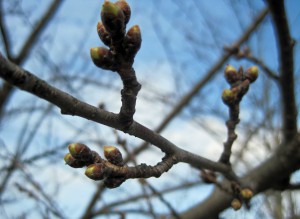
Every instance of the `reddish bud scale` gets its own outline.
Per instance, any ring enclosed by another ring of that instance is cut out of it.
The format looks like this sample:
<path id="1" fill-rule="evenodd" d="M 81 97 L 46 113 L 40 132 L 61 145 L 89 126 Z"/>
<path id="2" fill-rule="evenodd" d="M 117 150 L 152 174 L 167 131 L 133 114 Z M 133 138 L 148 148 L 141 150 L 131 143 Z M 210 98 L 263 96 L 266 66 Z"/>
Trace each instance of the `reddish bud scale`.
<path id="1" fill-rule="evenodd" d="M 85 166 L 86 165 L 84 161 L 78 160 L 73 157 L 69 152 L 68 155 L 67 153 L 64 157 L 64 161 L 65 159 L 66 164 L 74 168 L 81 168 Z"/>
<path id="2" fill-rule="evenodd" d="M 141 35 L 140 29 L 138 25 L 135 25 L 129 29 L 126 35 L 124 42 L 124 47 L 127 55 L 131 57 L 134 57 L 138 51 L 140 49 L 142 40 Z"/>
<path id="3" fill-rule="evenodd" d="M 107 188 L 111 188 L 110 189 L 119 187 L 126 179 L 127 178 L 121 177 L 115 177 L 113 178 L 107 178 L 104 180 L 104 184 Z"/>
<path id="4" fill-rule="evenodd" d="M 104 165 L 101 163 L 94 163 L 96 164 L 92 164 L 88 166 L 85 172 L 85 175 L 91 179 L 96 180 L 102 180 L 104 177 Z"/>
<path id="5" fill-rule="evenodd" d="M 97 32 L 99 36 L 99 37 L 104 44 L 108 46 L 112 45 L 111 44 L 111 37 L 109 33 L 107 31 L 104 26 L 101 22 L 98 22 L 97 27 Z"/>
<path id="6" fill-rule="evenodd" d="M 123 37 L 125 33 L 125 25 L 124 20 L 125 22 L 125 17 L 123 12 L 121 8 L 116 5 L 115 4 L 108 1 L 105 1 L 102 7 L 101 15 L 101 19 L 104 26 L 106 30 L 110 33 L 112 38 L 115 39 L 119 39 Z"/>
<path id="7" fill-rule="evenodd" d="M 231 65 L 227 65 L 224 72 L 224 76 L 226 80 L 230 85 L 235 83 L 240 80 L 240 75 L 235 68 Z"/>
<path id="8" fill-rule="evenodd" d="M 130 19 L 131 15 L 131 9 L 128 3 L 124 0 L 120 0 L 116 2 L 115 5 L 119 7 L 122 11 L 124 15 L 124 24 L 126 25 Z"/>
<path id="9" fill-rule="evenodd" d="M 245 74 L 245 78 L 248 79 L 252 84 L 258 77 L 259 71 L 257 66 L 253 66 L 248 69 L 247 70 Z"/>
<path id="10" fill-rule="evenodd" d="M 123 166 L 124 164 L 121 152 L 120 153 L 119 149 L 113 146 L 104 146 L 104 154 L 107 160 L 113 164 L 119 166 Z"/>
<path id="11" fill-rule="evenodd" d="M 243 75 L 244 71 L 242 66 L 240 66 L 237 72 L 238 76 L 238 79 L 241 80 L 243 79 Z"/>
<path id="12" fill-rule="evenodd" d="M 79 143 L 73 143 L 68 146 L 68 147 L 70 154 L 76 159 L 84 161 L 89 160 L 92 158 L 91 149 L 90 151 L 89 147 L 83 144 Z"/>
<path id="13" fill-rule="evenodd" d="M 246 94 L 249 89 L 249 81 L 245 80 L 244 81 L 239 84 L 239 85 L 235 87 L 237 92 L 236 91 L 237 95 L 237 99 L 240 101 L 245 94 Z"/>

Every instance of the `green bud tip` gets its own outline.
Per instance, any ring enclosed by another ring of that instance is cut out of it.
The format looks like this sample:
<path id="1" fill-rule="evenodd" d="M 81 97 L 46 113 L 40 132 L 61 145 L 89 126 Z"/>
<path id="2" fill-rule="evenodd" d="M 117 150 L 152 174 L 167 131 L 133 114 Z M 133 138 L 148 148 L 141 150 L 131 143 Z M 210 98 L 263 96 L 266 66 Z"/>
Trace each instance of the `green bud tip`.
<path id="1" fill-rule="evenodd" d="M 75 158 L 82 153 L 87 153 L 91 150 L 88 148 L 89 147 L 85 145 L 80 143 L 71 143 L 68 147 L 69 151 L 74 158 L 75 156 Z"/>
<path id="2" fill-rule="evenodd" d="M 258 71 L 259 71 L 257 66 L 253 66 L 248 69 L 249 73 L 253 74 L 254 75 L 258 75 Z"/>
<path id="3" fill-rule="evenodd" d="M 76 158 L 72 157 L 73 156 L 69 153 L 67 153 L 64 157 L 64 162 L 65 160 L 66 164 L 72 163 L 75 159 Z"/>
<path id="4" fill-rule="evenodd" d="M 116 151 L 118 151 L 118 149 L 116 147 L 112 146 L 104 146 L 104 155 L 106 156 Z"/>
<path id="5" fill-rule="evenodd" d="M 117 148 L 113 146 L 104 146 L 104 154 L 107 160 L 112 163 L 116 165 L 121 166 L 123 165 L 123 160 L 122 155 L 118 148 Z"/>
<path id="6" fill-rule="evenodd" d="M 69 153 L 64 156 L 64 160 L 66 163 L 68 165 L 74 168 L 83 168 L 81 167 L 85 166 L 85 162 L 84 162 L 80 160 L 78 160 L 75 158 Z"/>
<path id="7" fill-rule="evenodd" d="M 229 89 L 225 89 L 222 94 L 222 98 L 225 99 L 232 98 L 233 96 L 233 92 Z"/>
<path id="8" fill-rule="evenodd" d="M 98 59 L 100 58 L 99 51 L 98 53 L 99 49 L 98 47 L 94 47 L 96 48 L 92 48 L 91 47 L 90 52 L 92 58 L 97 60 Z"/>
<path id="9" fill-rule="evenodd" d="M 224 74 L 225 78 L 229 84 L 233 84 L 239 80 L 241 75 L 242 74 L 239 74 L 235 68 L 231 65 L 227 65 L 225 69 Z"/>
<path id="10" fill-rule="evenodd" d="M 71 143 L 73 144 L 69 144 L 68 148 L 71 154 L 75 154 L 80 153 L 80 152 L 82 149 L 82 144 L 78 143 Z"/>
<path id="11" fill-rule="evenodd" d="M 102 13 L 111 13 L 115 16 L 118 16 L 119 11 L 121 10 L 118 6 L 111 2 L 107 1 L 105 1 L 102 7 Z"/>
<path id="12" fill-rule="evenodd" d="M 242 204 L 240 200 L 235 198 L 236 199 L 233 199 L 231 203 L 231 207 L 235 210 L 239 210 L 242 206 Z"/>
<path id="13" fill-rule="evenodd" d="M 251 83 L 255 81 L 258 77 L 258 73 L 259 75 L 258 71 L 259 71 L 257 66 L 253 66 L 248 69 L 247 70 L 245 74 L 246 79 L 248 79 Z"/>
<path id="14" fill-rule="evenodd" d="M 97 164 L 92 164 L 88 166 L 85 172 L 85 175 L 91 179 L 96 180 L 102 180 L 104 177 L 103 172 L 104 168 L 103 164 L 99 163 L 95 163 Z"/>
<path id="15" fill-rule="evenodd" d="M 223 102 L 227 105 L 229 105 L 233 104 L 235 99 L 235 95 L 233 91 L 229 89 L 225 89 L 222 94 L 222 98 Z"/>
<path id="16" fill-rule="evenodd" d="M 225 74 L 228 72 L 235 72 L 236 74 L 237 71 L 233 66 L 228 64 L 225 69 Z"/>
<path id="17" fill-rule="evenodd" d="M 95 48 L 91 48 L 90 51 L 91 56 L 93 60 L 102 60 L 103 57 L 107 55 L 108 51 L 106 48 L 102 47 L 93 47 Z"/>

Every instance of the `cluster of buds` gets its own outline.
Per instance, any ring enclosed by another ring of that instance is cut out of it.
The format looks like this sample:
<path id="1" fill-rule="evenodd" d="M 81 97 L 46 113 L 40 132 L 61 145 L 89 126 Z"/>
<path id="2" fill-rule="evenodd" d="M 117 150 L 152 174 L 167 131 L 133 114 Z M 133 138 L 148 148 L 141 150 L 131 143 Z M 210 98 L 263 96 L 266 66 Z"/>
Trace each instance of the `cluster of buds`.
<path id="1" fill-rule="evenodd" d="M 232 200 L 231 205 L 231 206 L 234 210 L 238 210 L 242 207 L 243 203 L 247 204 L 248 205 L 250 200 L 253 196 L 253 191 L 251 189 L 247 188 L 242 188 L 244 189 L 240 189 L 235 195 L 236 197 Z"/>
<path id="2" fill-rule="evenodd" d="M 258 75 L 258 68 L 255 66 L 253 66 L 248 69 L 244 72 L 242 67 L 240 67 L 238 71 L 232 66 L 231 65 L 227 65 L 224 72 L 224 76 L 229 85 L 231 86 L 230 89 L 225 89 L 222 94 L 222 99 L 225 104 L 229 106 L 232 106 L 239 103 L 244 95 L 245 95 L 249 88 L 250 83 L 252 83 L 257 79 Z"/>
<path id="3" fill-rule="evenodd" d="M 68 146 L 69 153 L 64 156 L 64 161 L 65 159 L 66 164 L 74 168 L 81 168 L 87 166 L 85 173 L 85 175 L 91 179 L 96 180 L 104 180 L 104 185 L 108 188 L 115 188 L 120 186 L 126 179 L 125 177 L 121 176 L 115 177 L 117 176 L 111 176 L 113 177 L 108 176 L 105 170 L 107 163 L 108 162 L 115 165 L 120 167 L 124 166 L 124 163 L 121 152 L 117 148 L 113 146 L 104 146 L 104 155 L 107 161 L 103 160 L 97 152 L 93 151 L 87 146 L 83 144 L 79 143 L 73 143 Z"/>
<path id="4" fill-rule="evenodd" d="M 90 149 L 89 147 L 83 144 L 79 143 L 72 143 L 68 146 L 69 152 L 64 157 L 66 164 L 74 168 L 81 168 L 90 164 L 94 162 L 98 157 L 97 153 L 91 150 Z"/>
<path id="5" fill-rule="evenodd" d="M 126 34 L 126 25 L 130 18 L 131 14 L 131 10 L 129 4 L 124 0 L 118 0 L 117 2 L 113 3 L 107 0 L 106 0 L 102 6 L 101 15 L 101 22 L 98 22 L 97 26 L 97 30 L 99 37 L 104 44 L 110 48 L 100 47 L 91 48 L 90 53 L 93 61 L 95 65 L 101 68 L 114 71 L 118 71 L 121 65 L 124 61 L 132 63 L 135 56 L 141 46 L 141 34 L 139 26 L 135 25 L 129 29 Z"/>
<path id="6" fill-rule="evenodd" d="M 117 166 L 121 166 L 120 167 L 124 166 L 124 163 L 121 152 L 115 147 L 113 146 L 105 146 L 104 149 L 104 155 L 107 160 L 111 163 Z M 125 177 L 110 177 L 105 179 L 104 184 L 107 188 L 115 188 L 120 186 L 126 179 Z"/>

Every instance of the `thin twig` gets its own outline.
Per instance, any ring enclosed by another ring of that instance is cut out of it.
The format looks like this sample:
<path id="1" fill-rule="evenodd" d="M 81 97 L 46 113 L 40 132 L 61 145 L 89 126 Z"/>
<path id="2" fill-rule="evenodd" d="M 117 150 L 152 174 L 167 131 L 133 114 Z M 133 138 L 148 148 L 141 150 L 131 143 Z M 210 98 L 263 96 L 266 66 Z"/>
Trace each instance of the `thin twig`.
<path id="1" fill-rule="evenodd" d="M 267 66 L 266 65 L 262 60 L 255 57 L 251 54 L 243 54 L 241 55 L 239 54 L 238 58 L 242 58 L 246 59 L 250 61 L 256 65 L 260 67 L 260 69 L 262 69 L 267 75 L 269 77 L 275 81 L 278 82 L 280 78 L 280 77 Z"/>
<path id="2" fill-rule="evenodd" d="M 34 29 L 35 30 L 32 30 L 30 35 L 25 42 L 17 57 L 16 57 L 12 59 L 13 61 L 14 62 L 20 65 L 25 61 L 33 47 L 33 46 L 47 25 L 51 20 L 54 15 L 58 10 L 59 6 L 65 1 L 61 0 L 53 0 L 53 1 L 44 15 L 41 19 L 36 25 Z"/>

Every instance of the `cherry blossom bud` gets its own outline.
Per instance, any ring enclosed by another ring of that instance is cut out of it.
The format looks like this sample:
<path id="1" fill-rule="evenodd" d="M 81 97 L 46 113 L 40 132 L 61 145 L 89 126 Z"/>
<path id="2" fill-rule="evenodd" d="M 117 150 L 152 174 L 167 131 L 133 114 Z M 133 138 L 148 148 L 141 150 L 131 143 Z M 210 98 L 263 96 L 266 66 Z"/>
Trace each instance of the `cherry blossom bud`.
<path id="1" fill-rule="evenodd" d="M 66 164 L 74 168 L 81 168 L 85 166 L 85 162 L 80 160 L 75 159 L 69 152 L 68 155 L 67 153 L 64 157 L 64 162 L 65 160 Z"/>
<path id="2" fill-rule="evenodd" d="M 114 58 L 111 52 L 107 49 L 103 47 L 95 47 L 90 49 L 90 52 L 92 60 L 97 67 L 108 70 L 114 70 Z"/>
<path id="3" fill-rule="evenodd" d="M 225 69 L 224 74 L 226 80 L 229 84 L 233 84 L 240 80 L 240 74 L 238 74 L 237 70 L 231 65 L 227 65 Z"/>
<path id="4" fill-rule="evenodd" d="M 229 89 L 225 89 L 222 94 L 222 99 L 225 104 L 229 106 L 233 104 L 234 104 L 235 100 L 236 100 L 236 96 L 233 91 Z"/>
<path id="5" fill-rule="evenodd" d="M 90 160 L 92 157 L 91 151 L 88 146 L 85 145 L 80 143 L 73 143 L 68 146 L 68 147 L 70 154 L 76 159 L 84 161 Z"/>
<path id="6" fill-rule="evenodd" d="M 106 30 L 110 33 L 112 38 L 114 39 L 118 38 L 119 39 L 123 37 L 125 33 L 125 17 L 123 12 L 121 8 L 113 3 L 108 1 L 105 1 L 102 7 L 101 15 L 101 19 L 104 26 Z"/>
<path id="7" fill-rule="evenodd" d="M 115 5 L 116 5 L 120 8 L 122 9 L 124 16 L 124 24 L 126 25 L 128 22 L 131 16 L 131 9 L 128 3 L 124 0 L 120 0 L 116 2 Z"/>
<path id="8" fill-rule="evenodd" d="M 113 164 L 117 165 L 118 166 L 123 166 L 123 160 L 122 155 L 118 148 L 117 148 L 113 146 L 104 146 L 104 154 L 107 160 Z"/>
<path id="9" fill-rule="evenodd" d="M 141 35 L 140 29 L 138 25 L 135 25 L 129 29 L 126 35 L 124 42 L 124 46 L 126 53 L 128 56 L 133 58 L 135 56 L 139 49 L 140 49 L 142 40 Z"/>
<path id="10" fill-rule="evenodd" d="M 258 73 L 259 75 L 258 71 L 259 71 L 257 66 L 253 66 L 248 69 L 247 70 L 245 74 L 246 79 L 248 79 L 252 84 L 258 77 Z"/>
<path id="11" fill-rule="evenodd" d="M 101 40 L 105 45 L 110 46 L 111 44 L 111 37 L 109 33 L 107 31 L 104 26 L 101 22 L 98 22 L 97 27 L 97 32 Z"/>
<path id="12" fill-rule="evenodd" d="M 104 177 L 104 173 L 103 175 L 104 169 L 104 165 L 101 163 L 94 163 L 96 164 L 92 164 L 88 166 L 85 172 L 85 175 L 91 179 L 96 180 L 102 180 Z"/>

